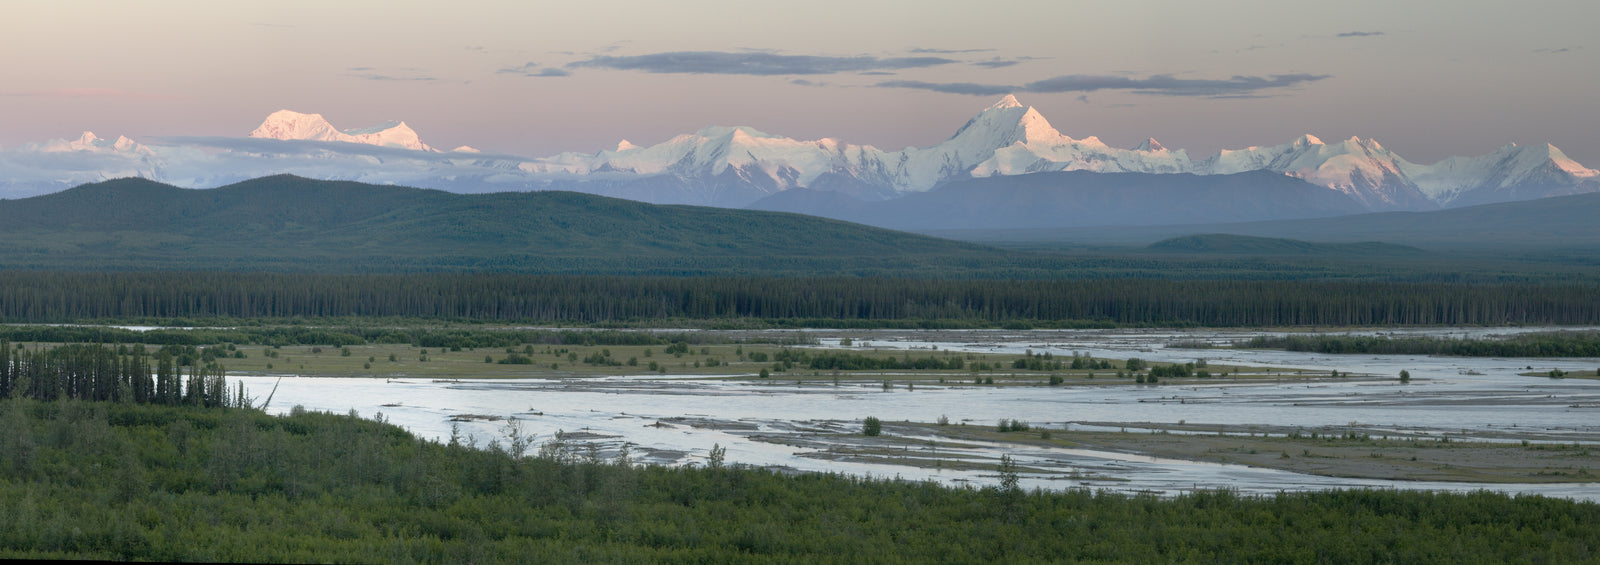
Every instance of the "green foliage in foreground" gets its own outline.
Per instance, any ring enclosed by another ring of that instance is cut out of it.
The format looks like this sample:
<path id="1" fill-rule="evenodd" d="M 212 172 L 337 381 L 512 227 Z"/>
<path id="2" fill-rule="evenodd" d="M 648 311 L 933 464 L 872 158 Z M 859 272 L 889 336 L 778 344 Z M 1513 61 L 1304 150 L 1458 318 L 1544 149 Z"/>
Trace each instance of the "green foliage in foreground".
<path id="1" fill-rule="evenodd" d="M 376 419 L 298 411 L 282 418 L 242 409 L 8 399 L 0 407 L 0 558 L 89 558 L 188 561 L 409 562 L 1052 562 L 1082 560 L 1109 562 L 1575 562 L 1593 560 L 1600 549 L 1600 505 L 1533 496 L 1379 491 L 1342 491 L 1257 497 L 1210 491 L 1168 499 L 1073 490 L 1055 493 L 1000 489 L 952 489 L 929 484 L 823 475 L 789 476 L 753 469 L 640 467 L 579 457 L 557 446 L 520 459 L 511 452 L 531 451 L 528 438 L 514 433 L 487 449 L 423 441 Z"/>
<path id="2" fill-rule="evenodd" d="M 1474 357 L 1600 357 L 1600 332 L 1553 332 L 1524 334 L 1498 339 L 1457 339 L 1426 337 L 1393 338 L 1385 336 L 1311 335 L 1261 336 L 1235 345 L 1240 348 L 1263 349 L 1279 349 L 1322 353 L 1444 355 Z"/>

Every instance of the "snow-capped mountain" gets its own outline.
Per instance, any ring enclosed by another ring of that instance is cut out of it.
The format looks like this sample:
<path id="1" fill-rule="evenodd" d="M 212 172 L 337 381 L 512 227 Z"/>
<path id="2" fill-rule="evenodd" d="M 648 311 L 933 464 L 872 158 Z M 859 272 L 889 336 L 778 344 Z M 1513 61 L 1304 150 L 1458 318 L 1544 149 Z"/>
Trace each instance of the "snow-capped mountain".
<path id="1" fill-rule="evenodd" d="M 1368 208 L 1374 210 L 1413 210 L 1437 207 L 1401 171 L 1402 159 L 1381 146 L 1377 141 L 1355 137 L 1329 145 L 1313 135 L 1306 134 L 1288 144 L 1268 147 L 1254 147 L 1238 150 L 1225 150 L 1198 165 L 1197 169 L 1207 174 L 1226 174 L 1258 170 L 1268 170 L 1281 173 L 1345 193 Z"/>
<path id="2" fill-rule="evenodd" d="M 284 140 L 317 141 L 354 143 L 427 151 L 436 151 L 421 141 L 415 131 L 402 121 L 388 121 L 371 127 L 345 130 L 338 130 L 319 114 L 305 114 L 287 110 L 280 110 L 269 115 L 260 126 L 251 132 L 248 137 Z"/>
<path id="3" fill-rule="evenodd" d="M 1111 148 L 1093 136 L 1078 141 L 1060 133 L 1032 107 L 1025 107 L 1009 95 L 970 121 L 951 139 L 938 146 L 914 153 L 915 157 L 942 154 L 957 156 L 955 162 L 966 166 L 963 157 L 974 158 L 975 164 L 963 168 L 972 176 L 1009 175 L 1035 172 L 1062 171 L 1167 173 L 1192 172 L 1192 164 L 1184 150 L 1168 151 L 1152 138 L 1134 149 Z M 912 186 L 923 190 L 958 175 L 950 174 L 928 184 L 925 177 Z M 912 167 L 926 175 L 930 167 Z M 907 160 L 915 165 L 915 158 Z"/>
<path id="4" fill-rule="evenodd" d="M 1458 206 L 1531 199 L 1600 191 L 1600 171 L 1586 168 L 1566 156 L 1560 149 L 1548 144 L 1525 146 L 1508 144 L 1491 153 L 1475 157 L 1450 157 L 1431 165 L 1424 166 L 1401 162 L 1406 174 L 1428 198 L 1444 206 Z"/>
<path id="5" fill-rule="evenodd" d="M 868 146 L 847 144 L 832 138 L 804 141 L 764 133 L 748 127 L 710 127 L 645 148 L 623 140 L 616 149 L 591 154 L 567 153 L 522 164 L 521 169 L 533 174 L 588 175 L 603 173 L 614 179 L 619 174 L 644 176 L 669 175 L 685 179 L 733 176 L 747 179 L 767 194 L 791 188 L 817 188 L 820 180 L 829 188 L 875 199 L 928 190 L 954 178 L 1044 171 L 1087 170 L 1102 172 L 1190 172 L 1192 167 L 1184 151 L 1168 151 L 1158 145 L 1131 150 L 1110 148 L 1093 137 L 1078 141 L 1061 134 L 1037 111 L 1008 96 L 973 117 L 951 137 L 938 145 L 891 152 Z"/>
<path id="6" fill-rule="evenodd" d="M 0 197 L 30 196 L 109 178 L 137 176 L 187 187 L 216 186 L 254 177 L 290 173 L 313 178 L 401 184 L 463 192 L 523 190 L 573 190 L 657 202 L 742 207 L 774 193 L 796 188 L 838 192 L 870 202 L 926 191 L 966 178 L 1062 171 L 1213 175 L 1268 170 L 1342 193 L 1371 210 L 1415 210 L 1600 191 L 1600 172 L 1581 166 L 1552 146 L 1509 146 L 1479 157 L 1452 157 L 1430 165 L 1412 164 L 1370 139 L 1354 138 L 1331 144 L 1307 134 L 1286 144 L 1229 150 L 1196 162 L 1183 149 L 1170 149 L 1151 138 L 1130 149 L 1110 147 L 1095 137 L 1075 139 L 1058 131 L 1037 110 L 1008 95 L 981 111 L 940 144 L 889 151 L 834 139 L 798 140 L 744 127 L 709 127 L 645 147 L 621 140 L 613 149 L 536 158 L 481 153 L 467 145 L 444 153 L 427 146 L 405 122 L 388 122 L 367 128 L 339 130 L 320 115 L 282 110 L 271 114 L 245 138 L 164 138 L 104 140 L 87 132 L 77 140 L 53 140 L 0 151 Z"/>
<path id="7" fill-rule="evenodd" d="M 119 136 L 114 140 L 108 140 L 100 138 L 90 131 L 84 131 L 77 140 L 56 139 L 41 143 L 28 143 L 19 147 L 18 151 L 33 151 L 47 153 L 80 152 L 103 153 L 149 153 L 149 149 L 124 136 Z"/>

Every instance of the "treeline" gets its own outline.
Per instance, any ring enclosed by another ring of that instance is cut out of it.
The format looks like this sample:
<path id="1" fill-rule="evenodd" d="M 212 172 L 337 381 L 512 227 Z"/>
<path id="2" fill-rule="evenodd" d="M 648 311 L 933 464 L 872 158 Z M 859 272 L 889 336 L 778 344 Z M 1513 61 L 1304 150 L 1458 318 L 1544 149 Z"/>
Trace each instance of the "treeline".
<path id="1" fill-rule="evenodd" d="M 951 320 L 970 325 L 1089 323 L 1146 325 L 1260 326 L 1265 325 L 1427 325 L 1600 324 L 1600 286 L 1589 284 L 1484 284 L 1368 282 L 1109 280 L 962 280 L 855 278 L 628 277 L 487 274 L 348 275 L 195 272 L 185 273 L 76 273 L 0 272 L 0 321 L 42 323 L 80 320 L 377 317 L 591 323 L 684 319 L 713 320 Z"/>
<path id="2" fill-rule="evenodd" d="M 70 343 L 132 343 L 167 346 L 198 346 L 224 344 L 253 344 L 273 346 L 306 345 L 345 346 L 371 344 L 406 344 L 430 348 L 503 348 L 529 344 L 594 346 L 599 345 L 666 345 L 676 343 L 703 343 L 714 339 L 704 334 L 689 332 L 664 333 L 598 330 L 441 329 L 425 328 L 365 327 L 356 326 L 321 328 L 284 326 L 264 327 L 161 329 L 143 331 L 103 326 L 61 326 L 16 325 L 0 327 L 0 339 L 19 342 Z M 793 340 L 793 336 L 773 336 L 773 340 Z"/>
<path id="3" fill-rule="evenodd" d="M 540 445 L 511 424 L 486 448 L 463 441 L 430 443 L 374 418 L 299 411 L 278 418 L 255 411 L 115 403 L 13 401 L 0 404 L 0 559 L 41 558 L 184 562 L 728 563 L 745 562 L 816 563 L 957 562 L 961 563 L 1378 562 L 1588 562 L 1600 547 L 1600 504 L 1534 496 L 1382 490 L 1358 490 L 1247 496 L 1228 491 L 1198 492 L 1168 498 L 1079 489 L 1056 492 L 1017 489 L 1014 469 L 999 468 L 1002 487 L 949 489 L 935 484 L 741 468 L 714 452 L 707 465 L 671 468 L 630 464 L 624 452 L 596 453 L 552 437 Z"/>
<path id="4" fill-rule="evenodd" d="M 1329 335 L 1322 334 L 1306 335 L 1263 336 L 1235 344 L 1236 347 L 1255 349 L 1278 349 L 1318 353 L 1440 355 L 1474 357 L 1600 357 L 1600 332 L 1554 332 L 1516 335 L 1502 339 L 1457 339 L 1426 337 L 1408 337 Z"/>
<path id="5" fill-rule="evenodd" d="M 113 348 L 99 345 L 74 344 L 47 348 L 14 348 L 9 341 L 0 340 L 0 399 L 21 398 L 49 401 L 66 399 L 175 405 L 186 404 L 216 407 L 249 406 L 242 388 L 229 389 L 222 366 L 213 362 L 198 364 L 191 358 L 181 358 L 166 347 L 153 356 L 148 354 L 142 346 Z"/>
<path id="6" fill-rule="evenodd" d="M 913 358 L 908 353 L 902 357 L 871 357 L 855 353 L 839 352 L 824 352 L 814 353 L 792 350 L 782 350 L 777 356 L 777 362 L 789 361 L 794 364 L 800 364 L 814 370 L 959 370 L 965 368 L 965 361 L 960 355 L 932 356 Z"/>

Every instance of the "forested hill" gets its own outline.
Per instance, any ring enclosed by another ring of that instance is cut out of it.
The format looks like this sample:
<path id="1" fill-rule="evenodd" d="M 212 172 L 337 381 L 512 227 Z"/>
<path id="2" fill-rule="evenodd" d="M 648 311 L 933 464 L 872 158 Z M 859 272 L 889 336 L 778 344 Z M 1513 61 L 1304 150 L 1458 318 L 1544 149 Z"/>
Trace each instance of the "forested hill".
<path id="1" fill-rule="evenodd" d="M 86 185 L 51 195 L 0 202 L 0 267 L 92 270 L 197 269 L 203 270 L 388 271 L 482 270 L 521 272 L 650 273 L 659 274 L 782 273 L 899 274 L 967 269 L 1003 269 L 1026 263 L 1025 257 L 976 245 L 791 214 L 684 206 L 663 206 L 570 192 L 524 192 L 466 195 L 412 188 L 317 180 L 281 175 L 205 190 L 184 189 L 141 179 L 121 179 Z"/>

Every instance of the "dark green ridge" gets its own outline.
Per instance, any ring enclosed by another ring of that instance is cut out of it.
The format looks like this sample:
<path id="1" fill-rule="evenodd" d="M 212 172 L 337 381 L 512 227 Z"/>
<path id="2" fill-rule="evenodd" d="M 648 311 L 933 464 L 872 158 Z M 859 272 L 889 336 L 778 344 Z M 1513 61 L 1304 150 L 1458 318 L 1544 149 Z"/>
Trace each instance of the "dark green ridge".
<path id="1" fill-rule="evenodd" d="M 1148 245 L 1147 250 L 1180 253 L 1203 253 L 1257 255 L 1341 255 L 1364 256 L 1391 255 L 1424 255 L 1425 251 L 1409 246 L 1378 242 L 1340 243 L 1318 243 L 1290 239 L 1247 236 L 1228 234 L 1198 234 L 1167 239 Z"/>
<path id="2" fill-rule="evenodd" d="M 651 204 L 571 192 L 520 192 L 466 195 L 414 188 L 312 180 L 282 174 L 206 190 L 183 189 L 142 179 L 120 179 L 82 186 L 49 195 L 0 203 L 0 267 L 87 270 L 177 269 L 327 271 L 344 272 L 454 270 L 695 274 L 739 272 L 869 274 L 882 270 L 1005 269 L 1025 264 L 1029 254 L 1003 252 L 988 247 L 795 214 Z"/>

